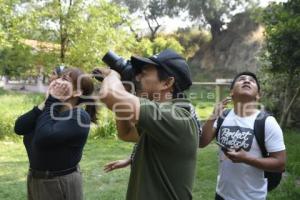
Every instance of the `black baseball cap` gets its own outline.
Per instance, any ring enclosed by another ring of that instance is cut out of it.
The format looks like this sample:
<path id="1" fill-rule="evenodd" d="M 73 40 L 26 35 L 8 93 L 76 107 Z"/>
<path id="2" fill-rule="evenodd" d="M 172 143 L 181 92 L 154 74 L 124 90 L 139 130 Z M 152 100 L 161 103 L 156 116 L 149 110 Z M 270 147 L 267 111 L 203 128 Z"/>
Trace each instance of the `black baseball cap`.
<path id="1" fill-rule="evenodd" d="M 147 58 L 138 56 L 132 56 L 131 59 L 131 63 L 134 69 L 138 71 L 137 69 L 140 69 L 144 66 L 148 64 L 154 65 L 154 66 L 162 68 L 171 76 L 175 77 L 175 85 L 178 90 L 181 91 L 187 90 L 192 85 L 192 81 L 190 72 L 189 67 L 185 59 L 171 49 L 167 49 L 157 54 Z"/>

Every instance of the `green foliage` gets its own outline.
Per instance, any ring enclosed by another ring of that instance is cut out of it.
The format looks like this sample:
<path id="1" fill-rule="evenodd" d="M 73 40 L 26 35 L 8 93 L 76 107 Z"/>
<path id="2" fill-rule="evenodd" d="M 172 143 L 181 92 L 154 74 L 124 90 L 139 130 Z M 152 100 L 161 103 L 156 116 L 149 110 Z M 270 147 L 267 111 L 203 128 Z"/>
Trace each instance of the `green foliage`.
<path id="1" fill-rule="evenodd" d="M 18 116 L 24 113 L 29 110 L 35 105 L 40 104 L 38 103 L 42 102 L 43 96 L 38 94 L 17 94 L 16 96 L 15 92 L 8 92 L 1 89 L 0 90 L 0 139 L 7 138 L 17 138 L 17 136 L 14 132 L 14 123 Z"/>
<path id="2" fill-rule="evenodd" d="M 179 11 L 178 7 L 174 6 L 173 2 L 169 0 L 133 0 L 135 1 L 129 0 L 114 0 L 112 1 L 122 6 L 126 6 L 129 9 L 130 13 L 138 14 L 141 18 L 145 19 L 146 22 L 148 26 L 150 34 L 150 40 L 153 41 L 157 37 L 160 30 L 162 26 L 160 19 L 165 16 L 178 16 Z M 133 32 L 135 32 L 135 30 L 131 27 L 130 27 Z M 136 33 L 135 33 L 138 39 L 139 37 L 137 33 Z"/>
<path id="3" fill-rule="evenodd" d="M 3 75 L 14 76 L 19 75 L 25 72 L 30 67 L 31 61 L 32 56 L 29 48 L 19 42 L 23 35 L 22 22 L 23 17 L 18 8 L 23 2 L 19 0 L 0 0 L 0 74 Z"/>
<path id="4" fill-rule="evenodd" d="M 212 37 L 214 38 L 222 30 L 223 26 L 227 23 L 228 19 L 230 20 L 236 12 L 240 12 L 242 9 L 246 10 L 253 7 L 257 4 L 258 0 L 234 0 L 236 1 L 230 0 L 209 0 L 211 1 L 205 0 L 170 0 L 172 7 L 179 7 L 183 9 L 187 9 L 190 15 L 194 19 L 199 19 L 205 24 L 209 24 L 211 28 Z"/>
<path id="5" fill-rule="evenodd" d="M 286 3 L 277 4 L 273 4 L 266 8 L 265 13 L 264 11 L 263 21 L 265 25 L 266 41 L 267 54 L 265 55 L 267 60 L 272 63 L 271 68 L 277 71 L 286 72 L 290 70 L 295 71 L 300 71 L 300 52 L 299 48 L 300 44 L 300 0 L 291 0 Z"/>
<path id="6" fill-rule="evenodd" d="M 278 117 L 281 111 L 281 107 L 279 105 L 283 102 L 281 102 L 284 97 L 284 93 L 282 92 L 277 92 L 283 87 L 281 86 L 285 85 L 286 77 L 284 74 L 277 74 L 271 73 L 269 72 L 269 68 L 265 67 L 262 67 L 259 72 L 258 75 L 261 85 L 263 89 L 261 102 L 263 103 L 267 110 L 272 111 L 273 114 Z"/>
<path id="7" fill-rule="evenodd" d="M 21 2 L 18 0 L 0 0 L 0 50 L 3 48 L 12 47 L 12 44 L 16 42 L 20 38 L 21 32 L 21 31 L 18 27 L 18 26 L 21 21 L 21 17 L 16 14 L 16 6 Z"/>
<path id="8" fill-rule="evenodd" d="M 154 20 L 162 17 L 167 15 L 168 16 L 172 16 L 177 15 L 179 10 L 174 5 L 172 1 L 168 0 L 114 0 L 112 1 L 116 3 L 123 6 L 127 6 L 129 9 L 130 13 L 138 12 L 138 11 L 144 14 L 144 16 L 150 19 Z"/>
<path id="9" fill-rule="evenodd" d="M 184 52 L 185 57 L 189 58 L 194 56 L 194 55 L 204 44 L 208 43 L 211 39 L 211 35 L 207 32 L 203 30 L 201 30 L 197 27 L 190 27 L 186 28 L 180 29 L 174 34 L 174 36 L 179 42 L 183 47 L 185 51 Z"/>
<path id="10" fill-rule="evenodd" d="M 90 70 L 101 63 L 101 59 L 106 52 L 110 49 L 125 57 L 129 57 L 131 52 L 130 49 L 136 46 L 136 41 L 132 34 L 126 31 L 127 23 L 130 23 L 124 17 L 126 14 L 126 10 L 105 1 L 98 1 L 98 5 L 92 5 L 88 6 L 84 15 L 89 16 L 85 19 L 83 15 L 76 25 L 76 28 L 80 30 L 72 39 L 73 43 L 70 47 L 70 55 L 66 61 L 72 65 L 81 66 L 88 70 Z"/>
<path id="11" fill-rule="evenodd" d="M 140 41 L 136 43 L 136 45 L 133 49 L 131 53 L 132 54 L 134 54 L 148 57 L 154 54 L 156 54 L 168 48 L 172 49 L 182 55 L 185 56 L 184 53 L 184 48 L 174 36 L 170 35 L 161 35 L 156 38 L 155 38 L 153 42 L 148 38 L 144 38 Z"/>
<path id="12" fill-rule="evenodd" d="M 297 97 L 300 93 L 299 82 L 300 84 L 300 53 L 299 49 L 300 41 L 300 0 L 290 0 L 289 2 L 276 4 L 274 3 L 267 7 L 263 13 L 262 20 L 265 25 L 266 49 L 263 59 L 265 61 L 265 65 L 262 71 L 270 78 L 265 78 L 265 83 L 266 87 L 265 94 L 270 97 L 272 95 L 276 101 L 268 100 L 274 105 L 270 105 L 277 110 L 273 110 L 281 115 L 280 124 L 283 127 L 289 125 L 288 118 L 290 114 L 296 116 L 297 110 L 291 108 L 296 105 Z"/>
<path id="13" fill-rule="evenodd" d="M 89 72 L 93 68 L 102 64 L 101 59 L 106 52 L 111 49 L 123 57 L 128 58 L 133 54 L 148 56 L 152 55 L 166 48 L 170 48 L 186 56 L 191 55 L 195 52 L 201 39 L 197 40 L 199 34 L 191 33 L 190 38 L 182 33 L 178 35 L 160 35 L 156 38 L 149 37 L 137 41 L 134 34 L 129 31 L 131 27 L 131 21 L 127 9 L 116 4 L 103 0 L 98 0 L 91 2 L 87 2 L 82 0 L 66 1 L 61 0 L 57 1 L 52 0 L 43 2 L 39 1 L 18 1 L 20 0 L 9 1 L 1 0 L 0 11 L 2 17 L 0 21 L 0 34 L 7 35 L 0 38 L 11 44 L 1 51 L 1 73 L 11 76 L 37 76 L 41 67 L 44 74 L 48 73 L 57 65 L 62 63 L 68 66 L 76 66 Z M 150 1 L 144 2 L 140 1 L 134 3 L 135 8 L 131 11 L 142 8 L 149 9 L 153 12 L 155 17 L 148 17 L 154 20 L 161 15 L 171 15 L 177 12 L 175 8 L 165 6 L 171 3 L 170 1 Z M 35 40 L 42 42 L 43 48 L 35 47 L 31 45 L 25 47 L 23 38 Z M 150 3 L 148 8 L 145 3 Z M 156 9 L 158 5 L 161 9 Z M 4 42 L 1 47 L 5 47 Z"/>
<path id="14" fill-rule="evenodd" d="M 50 51 L 46 52 L 44 51 L 40 51 L 33 54 L 32 66 L 38 67 L 36 66 L 43 67 L 43 72 L 46 76 L 52 72 L 54 67 L 57 66 L 60 61 L 58 53 L 54 51 Z M 34 68 L 30 68 L 32 69 L 25 74 L 23 75 L 26 77 L 33 75 L 37 76 L 40 73 Z"/>
<path id="15" fill-rule="evenodd" d="M 116 135 L 117 131 L 113 113 L 106 108 L 102 108 L 98 113 L 98 122 L 91 130 L 90 137 L 94 139 L 105 138 L 114 138 Z"/>
<path id="16" fill-rule="evenodd" d="M 11 47 L 7 47 L 0 50 L 0 73 L 1 75 L 14 76 L 19 76 L 26 72 L 31 66 L 32 68 L 32 62 L 33 56 L 29 47 L 19 43 L 15 42 Z"/>
<path id="17" fill-rule="evenodd" d="M 44 66 L 51 66 L 59 64 L 58 62 L 73 66 L 77 66 L 90 72 L 92 68 L 102 63 L 100 58 L 110 49 L 115 50 L 118 54 L 128 56 L 130 55 L 130 49 L 134 48 L 136 42 L 134 37 L 127 29 L 129 22 L 126 17 L 127 13 L 126 9 L 120 7 L 105 0 L 99 0 L 88 2 L 80 0 L 68 1 L 55 1 L 53 0 L 46 3 L 38 3 L 34 1 L 30 5 L 24 23 L 31 21 L 32 25 L 27 30 L 27 36 L 32 39 L 44 41 L 51 41 L 53 45 L 59 43 L 61 47 L 54 52 L 38 52 L 38 55 L 43 54 L 37 57 L 39 63 Z"/>
<path id="18" fill-rule="evenodd" d="M 156 37 L 152 43 L 151 40 L 147 38 L 143 38 L 137 45 L 135 48 L 134 52 L 143 56 L 147 56 L 147 57 L 160 52 L 168 48 L 172 49 L 180 54 L 182 54 L 184 53 L 184 49 L 183 47 L 175 37 L 171 35 L 163 35 Z"/>
<path id="19" fill-rule="evenodd" d="M 114 0 L 112 1 L 121 5 L 126 6 L 128 7 L 130 12 L 135 12 L 139 11 L 146 12 L 149 17 L 153 19 L 157 18 L 162 17 L 166 15 L 172 16 L 178 13 L 178 10 L 174 10 L 174 4 L 169 0 L 133 0 Z"/>
<path id="20" fill-rule="evenodd" d="M 154 54 L 158 53 L 162 51 L 167 48 L 173 49 L 175 51 L 180 54 L 182 54 L 184 50 L 180 43 L 174 38 L 172 37 L 158 37 L 154 40 L 153 45 L 153 50 Z"/>
<path id="21" fill-rule="evenodd" d="M 154 50 L 153 47 L 153 43 L 149 40 L 151 39 L 146 38 L 142 38 L 140 42 L 138 42 L 136 47 L 134 51 L 134 54 L 140 54 L 140 55 L 148 57 L 149 56 L 153 55 Z"/>

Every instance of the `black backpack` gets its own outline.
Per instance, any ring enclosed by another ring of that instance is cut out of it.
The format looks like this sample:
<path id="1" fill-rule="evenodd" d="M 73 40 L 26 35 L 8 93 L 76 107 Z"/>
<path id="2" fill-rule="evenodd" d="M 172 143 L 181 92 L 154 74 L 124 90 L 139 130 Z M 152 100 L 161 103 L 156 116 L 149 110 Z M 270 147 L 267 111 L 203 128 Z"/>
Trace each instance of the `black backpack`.
<path id="1" fill-rule="evenodd" d="M 258 144 L 262 152 L 263 157 L 269 157 L 269 154 L 266 149 L 265 144 L 265 121 L 268 116 L 271 116 L 271 114 L 263 110 L 258 114 L 258 115 L 255 121 L 254 126 L 254 134 Z M 272 172 L 264 171 L 264 177 L 267 178 L 268 186 L 268 191 L 270 191 L 276 188 L 279 184 L 282 178 L 282 172 Z M 217 121 L 216 138 L 217 139 L 220 128 L 225 118 L 231 110 L 227 108 L 223 113 L 221 117 L 219 117 Z"/>

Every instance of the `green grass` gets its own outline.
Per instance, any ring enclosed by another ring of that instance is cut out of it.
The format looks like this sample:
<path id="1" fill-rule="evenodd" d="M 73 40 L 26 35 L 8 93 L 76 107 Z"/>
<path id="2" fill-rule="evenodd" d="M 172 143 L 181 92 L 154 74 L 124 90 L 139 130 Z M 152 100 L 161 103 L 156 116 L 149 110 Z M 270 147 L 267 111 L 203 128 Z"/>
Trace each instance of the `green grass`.
<path id="1" fill-rule="evenodd" d="M 33 105 L 37 105 L 42 102 L 43 98 L 44 98 L 43 95 L 37 94 L 25 94 L 5 91 L 0 88 L 0 139 L 10 138 L 10 139 L 14 138 L 13 129 L 15 119 L 20 115 L 26 111 L 27 111 L 33 107 Z"/>
<path id="2" fill-rule="evenodd" d="M 296 132 L 297 131 L 288 131 L 285 138 L 285 143 L 288 144 L 287 149 L 288 154 L 287 165 L 287 171 L 292 172 L 296 175 L 300 176 L 300 147 L 299 149 L 300 141 L 300 131 Z"/>
<path id="3" fill-rule="evenodd" d="M 85 199 L 89 200 L 98 199 L 123 199 L 126 192 L 128 177 L 129 179 L 129 169 L 119 170 L 108 174 L 103 171 L 104 164 L 112 160 L 124 158 L 130 154 L 133 145 L 112 139 L 98 140 L 92 140 L 91 138 L 85 148 L 83 158 L 81 162 L 81 169 L 84 179 L 84 185 Z M 26 199 L 26 176 L 28 168 L 28 159 L 22 142 L 1 141 L 0 155 L 0 200 L 21 200 Z"/>
<path id="4" fill-rule="evenodd" d="M 104 173 L 103 168 L 104 164 L 113 160 L 125 158 L 130 154 L 132 145 L 115 139 L 100 139 L 98 140 L 90 139 L 85 147 L 83 158 L 81 162 L 81 168 L 83 173 L 85 200 L 124 200 L 130 171 L 129 168 L 114 171 L 110 173 Z M 0 141 L 0 170 L 0 200 L 20 200 L 26 198 L 26 176 L 28 165 L 28 161 L 25 150 L 22 143 L 17 141 Z M 215 144 L 211 144 L 206 148 L 198 150 L 197 171 L 193 194 L 195 200 L 210 200 L 214 198 L 217 172 L 217 148 Z M 289 175 L 284 179 L 279 187 L 269 195 L 269 200 L 280 200 L 285 199 L 298 200 L 300 196 L 300 191 L 299 180 L 300 176 L 299 172 L 300 168 L 299 164 L 299 160 L 295 154 L 299 153 L 297 146 L 300 139 L 300 134 L 295 131 L 290 131 L 285 137 L 289 158 L 287 168 Z"/>
<path id="5" fill-rule="evenodd" d="M 129 168 L 114 171 L 107 174 L 103 172 L 103 167 L 105 163 L 118 159 L 126 158 L 131 153 L 132 145 L 118 140 L 106 133 L 115 131 L 115 126 L 111 119 L 112 117 L 111 113 L 107 113 L 107 118 L 103 119 L 98 128 L 93 128 L 91 132 L 91 136 L 84 150 L 81 166 L 84 180 L 84 191 L 86 200 L 124 200 L 130 171 Z M 28 161 L 24 146 L 20 137 L 13 134 L 13 124 L 18 115 L 30 109 L 34 105 L 42 101 L 43 95 L 18 94 L 14 92 L 5 92 L 0 89 L 0 175 L 0 200 L 21 200 L 26 199 L 26 176 L 28 168 Z M 293 130 L 285 131 L 285 141 L 287 148 L 288 160 L 286 169 L 288 174 L 277 189 L 269 194 L 269 200 L 296 200 L 300 199 L 300 151 L 299 147 L 300 141 L 300 131 Z M 198 155 L 196 176 L 193 194 L 195 200 L 209 200 L 214 199 L 215 190 L 218 165 L 217 160 L 217 148 L 215 144 L 211 144 L 206 149 L 199 149 Z M 202 120 L 206 118 L 212 111 L 214 102 L 201 102 L 195 107 Z M 103 116 L 105 111 L 101 111 Z M 106 139 L 101 138 L 106 136 Z"/>
<path id="6" fill-rule="evenodd" d="M 285 180 L 281 183 L 280 187 L 275 190 L 275 191 L 270 193 L 269 198 L 275 200 L 280 200 L 284 199 L 299 200 L 300 198 L 300 159 L 299 154 L 300 156 L 300 150 L 299 146 L 300 142 L 300 130 L 296 131 L 286 131 L 285 133 L 285 137 L 284 137 L 287 150 L 287 164 L 286 169 L 287 173 Z"/>

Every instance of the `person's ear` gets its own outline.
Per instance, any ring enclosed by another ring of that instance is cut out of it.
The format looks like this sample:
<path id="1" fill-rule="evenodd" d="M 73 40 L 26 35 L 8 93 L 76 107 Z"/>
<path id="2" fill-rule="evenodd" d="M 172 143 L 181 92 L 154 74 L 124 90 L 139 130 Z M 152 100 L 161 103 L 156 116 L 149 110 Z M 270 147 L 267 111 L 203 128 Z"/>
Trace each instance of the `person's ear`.
<path id="1" fill-rule="evenodd" d="M 169 77 L 168 79 L 164 81 L 163 88 L 161 89 L 166 90 L 172 88 L 173 88 L 173 87 L 175 83 L 175 78 L 173 77 Z"/>

